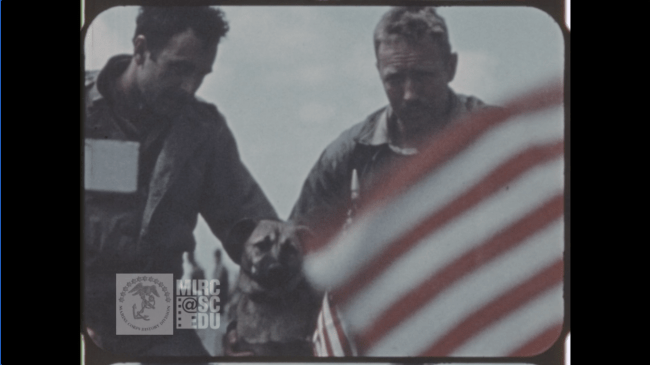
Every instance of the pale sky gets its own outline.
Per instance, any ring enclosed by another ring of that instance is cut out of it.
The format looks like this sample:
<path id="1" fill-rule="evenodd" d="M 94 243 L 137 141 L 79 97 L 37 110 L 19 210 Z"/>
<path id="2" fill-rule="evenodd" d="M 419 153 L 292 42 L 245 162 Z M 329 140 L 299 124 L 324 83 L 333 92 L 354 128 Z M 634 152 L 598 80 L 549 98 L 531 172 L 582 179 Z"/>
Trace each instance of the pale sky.
<path id="1" fill-rule="evenodd" d="M 328 7 L 284 6 L 223 6 L 231 30 L 219 46 L 214 72 L 206 77 L 196 95 L 216 105 L 225 117 L 236 138 L 242 159 L 282 218 L 287 218 L 307 174 L 325 147 L 341 133 L 388 103 L 376 70 L 372 38 L 374 27 L 387 7 L 365 6 Z M 456 78 L 450 85 L 456 92 L 473 95 L 490 104 L 499 105 L 536 85 L 563 77 L 564 45 L 559 25 L 543 11 L 529 7 L 440 7 L 439 12 L 447 21 L 453 51 L 460 55 Z M 112 55 L 132 52 L 131 40 L 135 27 L 136 7 L 114 7 L 100 14 L 90 25 L 85 44 L 87 69 L 100 69 Z M 201 219 L 195 233 L 197 240 L 197 259 L 209 275 L 212 269 L 212 252 L 219 243 Z"/>

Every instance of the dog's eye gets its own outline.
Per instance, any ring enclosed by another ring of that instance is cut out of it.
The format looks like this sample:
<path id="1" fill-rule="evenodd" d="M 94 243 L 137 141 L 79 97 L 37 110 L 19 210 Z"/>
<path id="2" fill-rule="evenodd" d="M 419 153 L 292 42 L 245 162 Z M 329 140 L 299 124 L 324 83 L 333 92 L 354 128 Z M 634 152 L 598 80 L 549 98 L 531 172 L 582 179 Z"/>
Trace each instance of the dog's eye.
<path id="1" fill-rule="evenodd" d="M 255 245 L 258 249 L 262 251 L 266 251 L 270 250 L 273 244 L 272 240 L 269 238 L 265 238 L 265 239 L 261 241 L 256 243 Z"/>

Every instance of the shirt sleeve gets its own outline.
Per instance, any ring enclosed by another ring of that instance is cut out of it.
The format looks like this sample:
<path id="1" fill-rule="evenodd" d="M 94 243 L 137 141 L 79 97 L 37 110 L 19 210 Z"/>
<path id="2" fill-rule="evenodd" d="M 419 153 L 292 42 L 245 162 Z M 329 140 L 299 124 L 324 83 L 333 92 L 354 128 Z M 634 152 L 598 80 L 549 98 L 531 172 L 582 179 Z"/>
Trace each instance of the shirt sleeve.
<path id="1" fill-rule="evenodd" d="M 350 158 L 355 143 L 346 135 L 342 135 L 325 149 L 307 176 L 298 199 L 293 208 L 289 219 L 297 224 L 306 225 L 316 232 L 323 230 L 335 230 L 341 227 L 345 220 L 350 196 Z"/>
<path id="2" fill-rule="evenodd" d="M 203 198 L 201 202 L 200 212 L 215 235 L 223 242 L 232 227 L 239 221 L 246 218 L 255 219 L 278 219 L 277 214 L 258 184 L 241 161 L 235 140 L 228 126 L 223 122 L 211 141 L 208 150 L 207 167 Z"/>

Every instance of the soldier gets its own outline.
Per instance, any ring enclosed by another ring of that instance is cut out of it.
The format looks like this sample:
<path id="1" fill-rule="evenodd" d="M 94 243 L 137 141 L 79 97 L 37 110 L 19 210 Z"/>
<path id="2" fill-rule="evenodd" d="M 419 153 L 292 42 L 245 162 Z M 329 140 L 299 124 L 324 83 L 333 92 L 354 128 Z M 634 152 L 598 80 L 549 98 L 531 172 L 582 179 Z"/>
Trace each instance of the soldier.
<path id="1" fill-rule="evenodd" d="M 136 146 L 137 156 L 131 164 L 137 167 L 133 191 L 111 190 L 109 181 L 99 190 L 87 179 L 84 208 L 84 325 L 93 340 L 101 347 L 111 352 L 153 356 L 180 356 L 209 355 L 194 331 L 174 331 L 174 336 L 116 336 L 116 273 L 172 273 L 177 280 L 182 276 L 182 256 L 184 251 L 193 252 L 195 245 L 193 233 L 199 212 L 218 238 L 224 242 L 232 226 L 244 218 L 252 218 L 257 221 L 268 219 L 283 230 L 284 223 L 278 222 L 276 212 L 240 159 L 234 138 L 224 119 L 215 106 L 200 100 L 194 95 L 205 76 L 211 72 L 216 57 L 219 41 L 229 29 L 222 10 L 208 7 L 142 7 L 139 13 L 133 43 L 133 55 L 114 55 L 101 71 L 87 73 L 86 83 L 84 132 L 87 146 L 86 167 L 90 163 L 92 171 L 99 171 L 102 160 L 92 148 L 94 141 L 113 141 L 117 149 L 126 142 Z M 127 172 L 103 177 L 108 180 L 127 180 Z M 122 159 L 107 162 L 113 165 L 130 164 Z"/>
<path id="2" fill-rule="evenodd" d="M 368 116 L 366 120 L 345 131 L 325 149 L 307 177 L 298 200 L 293 208 L 290 219 L 316 230 L 336 231 L 341 228 L 352 205 L 351 197 L 360 195 L 361 199 L 390 165 L 402 163 L 419 152 L 418 146 L 463 115 L 485 107 L 484 103 L 475 97 L 456 94 L 449 86 L 455 75 L 459 55 L 452 53 L 446 23 L 433 7 L 396 7 L 387 12 L 378 23 L 374 33 L 376 64 L 389 104 Z M 354 170 L 358 173 L 359 192 L 351 191 Z"/>
<path id="3" fill-rule="evenodd" d="M 293 208 L 290 219 L 302 225 L 307 225 L 319 236 L 327 236 L 335 233 L 351 223 L 356 206 L 362 204 L 373 186 L 381 182 L 382 176 L 394 166 L 403 164 L 423 150 L 423 144 L 460 117 L 486 107 L 484 103 L 475 97 L 457 94 L 449 86 L 455 75 L 459 56 L 452 52 L 446 23 L 433 7 L 395 7 L 388 11 L 379 22 L 374 33 L 376 64 L 389 104 L 344 132 L 326 148 L 307 177 L 297 202 Z M 342 348 L 340 356 L 356 355 L 354 343 L 341 332 L 334 331 L 323 333 L 316 332 L 314 338 L 314 351 L 317 356 L 335 356 L 325 344 L 332 339 L 326 340 L 321 336 L 334 336 Z M 321 313 L 332 318 L 334 328 L 345 327 L 340 325 L 338 316 L 332 316 L 336 302 L 327 293 Z"/>

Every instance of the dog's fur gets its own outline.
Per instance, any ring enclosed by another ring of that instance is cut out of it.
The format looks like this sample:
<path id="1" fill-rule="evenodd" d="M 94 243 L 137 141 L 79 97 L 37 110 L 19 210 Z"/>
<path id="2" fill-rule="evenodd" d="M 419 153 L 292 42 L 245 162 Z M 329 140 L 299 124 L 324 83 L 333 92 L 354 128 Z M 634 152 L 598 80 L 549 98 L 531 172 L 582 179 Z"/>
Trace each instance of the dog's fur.
<path id="1" fill-rule="evenodd" d="M 236 288 L 238 301 L 230 305 L 235 310 L 234 321 L 229 326 L 228 333 L 225 337 L 224 346 L 226 355 L 246 354 L 260 356 L 312 356 L 311 337 L 314 330 L 322 296 L 315 292 L 308 283 L 302 273 L 302 255 L 301 242 L 308 230 L 303 227 L 298 227 L 282 222 L 264 220 L 259 222 L 251 221 L 240 222 L 233 230 L 226 245 L 226 250 L 233 259 L 240 264 L 240 272 Z"/>

